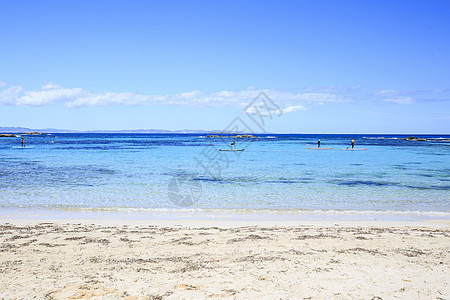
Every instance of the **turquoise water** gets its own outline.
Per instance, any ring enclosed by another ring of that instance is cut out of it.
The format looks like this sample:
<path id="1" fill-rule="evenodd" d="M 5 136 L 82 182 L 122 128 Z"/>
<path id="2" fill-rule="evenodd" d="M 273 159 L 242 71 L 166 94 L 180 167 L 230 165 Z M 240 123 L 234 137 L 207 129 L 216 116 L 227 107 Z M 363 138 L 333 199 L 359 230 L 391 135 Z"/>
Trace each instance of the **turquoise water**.
<path id="1" fill-rule="evenodd" d="M 233 138 L 208 138 L 199 134 L 52 134 L 44 136 L 25 136 L 25 143 L 34 149 L 17 149 L 12 147 L 20 144 L 20 138 L 0 138 L 0 208 L 28 207 L 33 208 L 155 210 L 289 210 L 389 211 L 400 212 L 422 211 L 450 214 L 450 136 L 424 136 L 428 141 L 404 141 L 403 136 L 373 135 L 259 135 L 257 139 L 236 138 L 237 148 L 245 148 L 243 152 L 221 152 L 217 149 L 228 149 Z M 356 148 L 367 148 L 367 151 L 340 151 L 348 146 L 352 136 L 356 142 Z M 316 147 L 319 136 L 322 140 L 322 147 L 333 147 L 331 150 L 309 150 L 308 147 Z"/>

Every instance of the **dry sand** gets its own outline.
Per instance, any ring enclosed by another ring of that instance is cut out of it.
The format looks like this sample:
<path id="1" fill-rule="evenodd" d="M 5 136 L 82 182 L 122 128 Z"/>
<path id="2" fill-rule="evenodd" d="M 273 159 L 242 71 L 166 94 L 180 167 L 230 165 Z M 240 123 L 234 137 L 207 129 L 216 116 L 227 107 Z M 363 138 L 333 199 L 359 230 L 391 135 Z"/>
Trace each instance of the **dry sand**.
<path id="1" fill-rule="evenodd" d="M 450 231 L 448 226 L 433 227 L 405 226 L 277 226 L 217 227 L 193 228 L 177 226 L 65 224 L 45 223 L 30 225 L 21 225 L 5 223 L 0 226 L 0 298 L 9 299 L 183 299 L 361 299 L 450 299 L 449 270 Z"/>

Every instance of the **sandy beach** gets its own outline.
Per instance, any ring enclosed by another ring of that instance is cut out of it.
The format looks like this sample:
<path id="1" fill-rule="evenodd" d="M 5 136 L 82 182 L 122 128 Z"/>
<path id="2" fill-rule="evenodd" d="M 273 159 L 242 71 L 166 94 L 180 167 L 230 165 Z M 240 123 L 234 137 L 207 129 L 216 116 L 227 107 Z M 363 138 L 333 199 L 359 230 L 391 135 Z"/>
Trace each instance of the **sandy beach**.
<path id="1" fill-rule="evenodd" d="M 107 224 L 84 221 L 80 223 L 52 222 L 29 224 L 9 220 L 0 226 L 0 299 L 209 299 L 380 299 L 450 299 L 449 274 L 450 229 L 448 224 L 429 223 L 431 226 L 397 224 L 393 225 L 366 225 L 349 224 L 281 226 L 260 224 L 256 226 L 199 226 L 151 224 Z"/>

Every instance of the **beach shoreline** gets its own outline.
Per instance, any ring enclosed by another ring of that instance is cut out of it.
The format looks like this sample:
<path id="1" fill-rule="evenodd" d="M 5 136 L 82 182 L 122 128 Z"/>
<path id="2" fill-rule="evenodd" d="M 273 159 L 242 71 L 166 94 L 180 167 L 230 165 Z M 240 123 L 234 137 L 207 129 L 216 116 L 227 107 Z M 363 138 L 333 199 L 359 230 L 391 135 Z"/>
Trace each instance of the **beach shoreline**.
<path id="1" fill-rule="evenodd" d="M 350 221 L 334 220 L 302 221 L 261 220 L 245 221 L 239 220 L 171 219 L 140 220 L 111 218 L 47 219 L 43 217 L 21 218 L 1 218 L 0 231 L 0 298 L 12 299 L 33 297 L 51 299 L 252 299 L 389 299 L 394 297 L 404 299 L 448 299 L 450 292 L 448 275 L 450 271 L 450 227 L 447 221 Z"/>
<path id="2" fill-rule="evenodd" d="M 249 211 L 217 210 L 213 211 L 191 210 L 155 211 L 141 210 L 126 210 L 70 209 L 8 208 L 0 208 L 0 222 L 18 225 L 35 225 L 45 221 L 58 224 L 73 223 L 107 225 L 128 225 L 132 226 L 143 225 L 196 227 L 221 227 L 226 228 L 248 226 L 296 226 L 300 225 L 331 226 L 337 225 L 344 226 L 373 226 L 396 227 L 413 226 L 418 227 L 443 228 L 450 227 L 450 218 L 448 212 L 415 212 L 361 211 Z"/>

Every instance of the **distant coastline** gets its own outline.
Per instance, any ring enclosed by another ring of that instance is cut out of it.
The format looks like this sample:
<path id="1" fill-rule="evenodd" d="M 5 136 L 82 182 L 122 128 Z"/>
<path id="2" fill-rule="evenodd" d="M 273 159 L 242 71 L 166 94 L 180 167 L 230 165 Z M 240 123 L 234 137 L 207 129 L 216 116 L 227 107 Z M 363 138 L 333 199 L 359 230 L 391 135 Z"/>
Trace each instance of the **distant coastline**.
<path id="1" fill-rule="evenodd" d="M 152 129 L 147 129 L 125 130 L 89 130 L 87 131 L 79 130 L 62 129 L 50 128 L 38 129 L 23 127 L 0 127 L 0 133 L 17 133 L 30 132 L 53 133 L 136 133 L 144 133 L 142 134 L 149 133 L 160 133 L 164 134 L 177 133 L 198 133 L 202 134 L 213 133 L 219 133 L 223 131 L 219 130 L 193 130 L 189 129 L 177 130 Z"/>
<path id="2" fill-rule="evenodd" d="M 176 130 L 154 129 L 140 129 L 118 130 L 74 130 L 68 129 L 46 128 L 40 129 L 24 127 L 0 127 L 0 133 L 15 133 L 22 134 L 25 132 L 54 133 L 110 133 L 151 134 L 224 134 L 224 130 L 204 130 L 188 129 Z M 235 131 L 227 133 L 231 134 L 233 133 L 250 134 L 278 134 L 282 135 L 289 134 L 321 135 L 360 135 L 383 136 L 412 136 L 410 135 L 418 136 L 441 135 L 445 136 L 450 135 L 450 133 L 416 133 L 412 132 L 408 133 L 305 133 L 295 132 L 287 133 L 265 132 L 254 132 Z"/>

